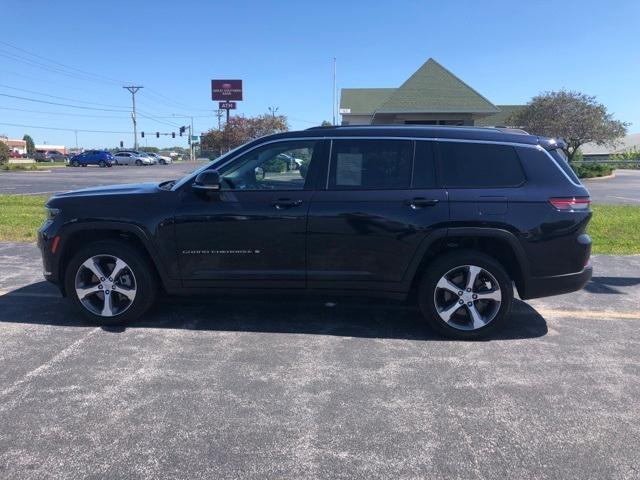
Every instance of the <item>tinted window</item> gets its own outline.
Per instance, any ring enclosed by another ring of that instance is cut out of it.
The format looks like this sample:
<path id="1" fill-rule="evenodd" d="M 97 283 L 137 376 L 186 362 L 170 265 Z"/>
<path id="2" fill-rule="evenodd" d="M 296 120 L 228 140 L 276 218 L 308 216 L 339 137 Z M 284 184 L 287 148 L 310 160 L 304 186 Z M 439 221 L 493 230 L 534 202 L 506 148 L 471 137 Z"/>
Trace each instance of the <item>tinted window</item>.
<path id="1" fill-rule="evenodd" d="M 226 190 L 300 190 L 304 189 L 312 158 L 320 152 L 320 141 L 292 141 L 290 142 L 276 142 L 253 150 L 244 155 L 230 165 L 221 169 L 222 188 Z"/>
<path id="2" fill-rule="evenodd" d="M 438 142 L 438 146 L 443 182 L 444 186 L 473 188 L 488 187 L 507 187 L 520 185 L 525 179 L 524 174 L 517 153 L 513 147 L 506 145 L 456 142 Z"/>
<path id="3" fill-rule="evenodd" d="M 413 152 L 413 142 L 406 140 L 333 140 L 330 171 L 329 187 L 333 189 L 392 189 L 409 188 L 411 180 L 411 171 Z"/>
<path id="4" fill-rule="evenodd" d="M 434 142 L 428 141 L 417 141 L 416 144 L 414 165 L 413 168 L 413 188 L 432 188 L 436 186 L 434 152 Z"/>
<path id="5" fill-rule="evenodd" d="M 559 149 L 555 149 L 550 152 L 552 157 L 553 157 L 555 161 L 560 167 L 574 183 L 580 183 L 575 173 L 569 164 L 567 157 L 563 151 Z"/>

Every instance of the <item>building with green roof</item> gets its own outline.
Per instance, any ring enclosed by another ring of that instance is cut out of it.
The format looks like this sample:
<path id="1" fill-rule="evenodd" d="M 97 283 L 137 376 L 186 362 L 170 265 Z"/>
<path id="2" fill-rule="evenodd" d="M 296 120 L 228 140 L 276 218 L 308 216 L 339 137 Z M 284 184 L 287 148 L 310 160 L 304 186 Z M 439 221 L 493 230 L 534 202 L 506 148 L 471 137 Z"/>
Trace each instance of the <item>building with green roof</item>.
<path id="1" fill-rule="evenodd" d="M 394 124 L 456 125 L 507 126 L 509 116 L 521 106 L 517 105 L 498 106 L 494 104 L 437 62 L 430 58 L 398 88 L 342 88 L 340 99 L 340 111 L 343 125 Z"/>

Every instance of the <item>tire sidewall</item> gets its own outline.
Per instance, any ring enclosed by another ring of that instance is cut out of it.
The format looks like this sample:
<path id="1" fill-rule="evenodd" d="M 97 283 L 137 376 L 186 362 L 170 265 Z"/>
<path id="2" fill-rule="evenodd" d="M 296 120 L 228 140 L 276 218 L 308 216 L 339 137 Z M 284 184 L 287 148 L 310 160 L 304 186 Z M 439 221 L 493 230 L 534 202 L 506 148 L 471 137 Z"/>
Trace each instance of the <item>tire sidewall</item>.
<path id="1" fill-rule="evenodd" d="M 65 289 L 74 306 L 87 318 L 93 323 L 104 325 L 112 325 L 125 323 L 139 318 L 151 305 L 155 299 L 156 287 L 156 280 L 150 267 L 142 255 L 133 248 L 121 242 L 115 241 L 98 241 L 90 244 L 80 250 L 70 261 L 65 272 Z M 95 314 L 86 309 L 76 295 L 75 284 L 76 274 L 82 263 L 93 256 L 102 254 L 116 256 L 127 263 L 135 276 L 137 293 L 132 305 L 124 313 L 111 317 L 103 317 Z"/>
<path id="2" fill-rule="evenodd" d="M 450 253 L 429 265 L 421 281 L 418 291 L 418 301 L 421 312 L 437 332 L 445 336 L 458 339 L 471 340 L 483 338 L 504 325 L 508 318 L 513 299 L 513 290 L 512 281 L 502 265 L 493 258 L 480 252 L 466 251 Z M 450 326 L 439 317 L 434 301 L 434 293 L 436 285 L 442 276 L 451 270 L 464 265 L 474 265 L 484 269 L 493 275 L 499 285 L 502 295 L 500 309 L 494 319 L 485 326 L 477 330 L 470 331 L 460 330 Z"/>

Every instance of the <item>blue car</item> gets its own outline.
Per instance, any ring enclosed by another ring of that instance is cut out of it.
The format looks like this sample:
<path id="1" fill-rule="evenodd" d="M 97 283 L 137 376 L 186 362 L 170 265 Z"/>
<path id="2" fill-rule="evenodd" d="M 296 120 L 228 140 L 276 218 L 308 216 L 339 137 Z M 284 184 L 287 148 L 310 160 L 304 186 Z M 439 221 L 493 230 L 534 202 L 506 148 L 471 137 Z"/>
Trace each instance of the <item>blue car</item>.
<path id="1" fill-rule="evenodd" d="M 88 165 L 97 165 L 101 167 L 111 167 L 114 163 L 113 156 L 109 152 L 97 150 L 89 150 L 75 156 L 70 160 L 71 166 L 76 167 L 80 166 L 85 167 Z"/>

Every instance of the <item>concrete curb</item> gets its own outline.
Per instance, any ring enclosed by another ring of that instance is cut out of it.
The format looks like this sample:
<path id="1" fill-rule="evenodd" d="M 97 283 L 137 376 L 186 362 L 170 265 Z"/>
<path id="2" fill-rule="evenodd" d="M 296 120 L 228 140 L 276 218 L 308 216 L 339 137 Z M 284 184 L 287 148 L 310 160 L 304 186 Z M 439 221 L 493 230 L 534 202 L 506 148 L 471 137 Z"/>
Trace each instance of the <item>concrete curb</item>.
<path id="1" fill-rule="evenodd" d="M 596 177 L 581 179 L 583 181 L 589 181 L 594 180 L 594 181 L 611 179 L 616 177 L 615 171 L 610 175 L 600 177 Z"/>

